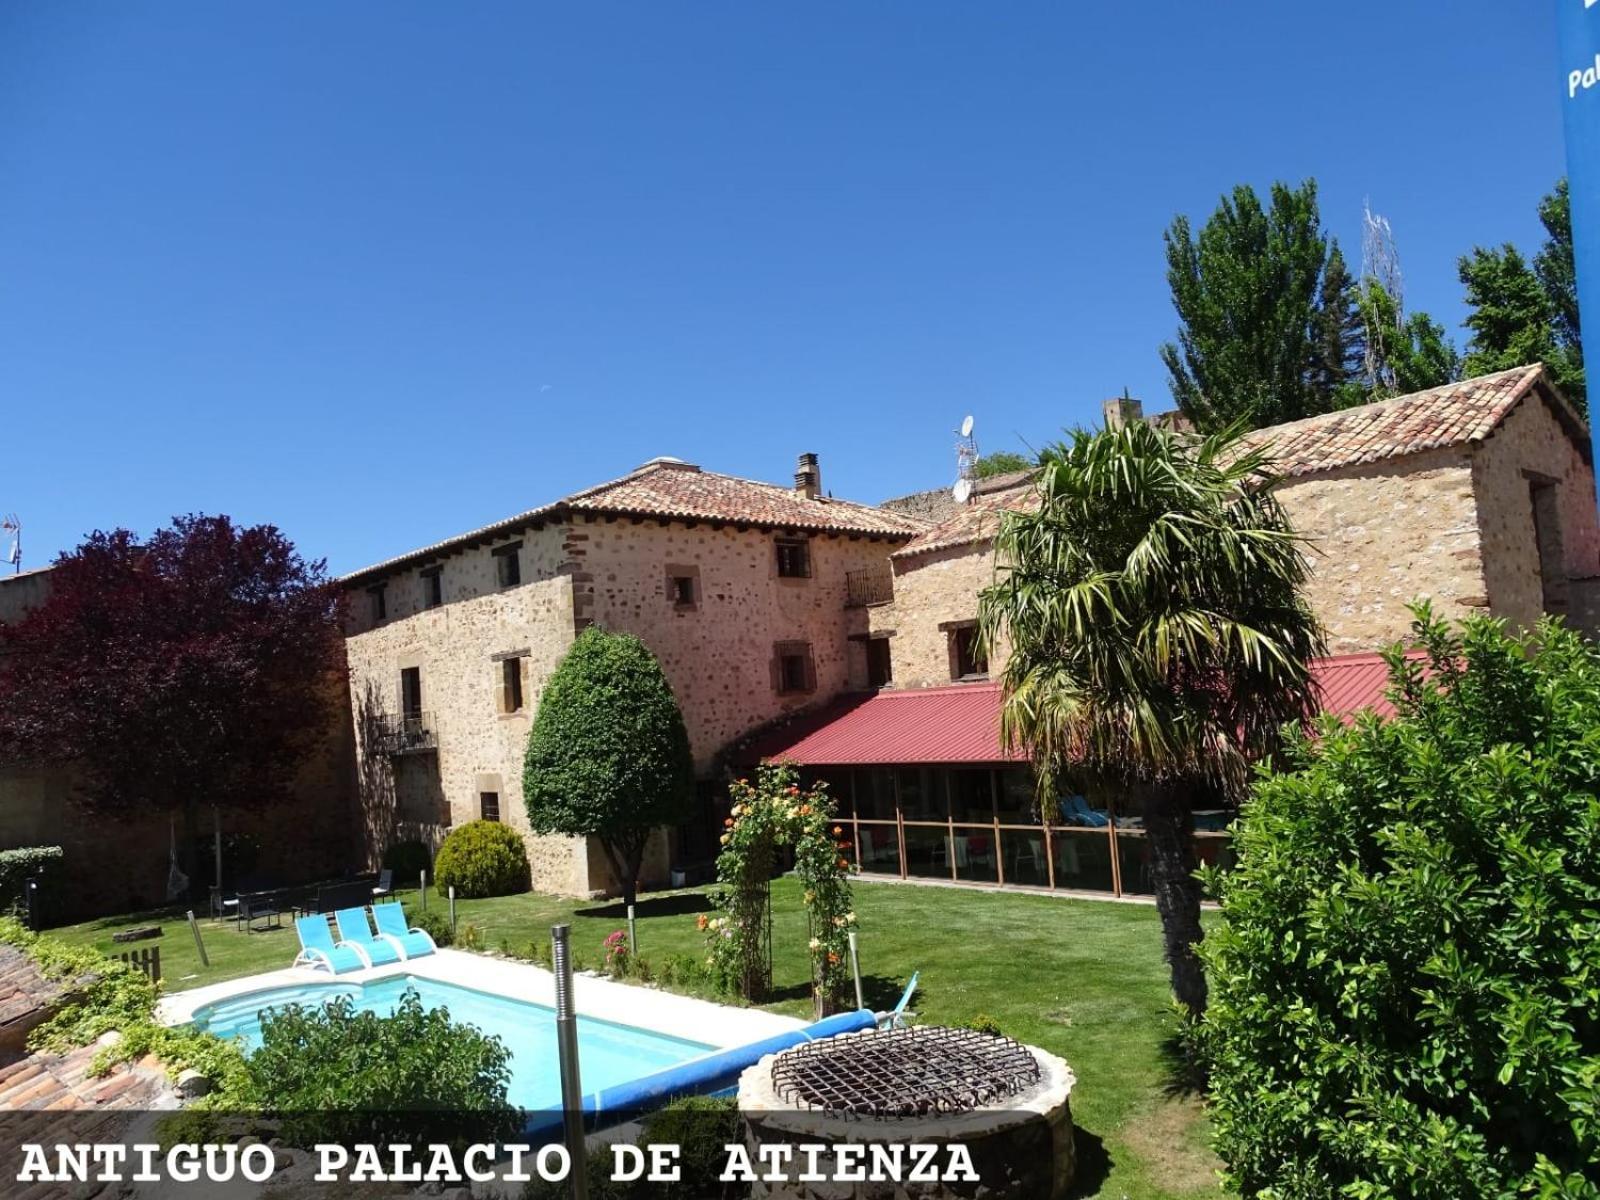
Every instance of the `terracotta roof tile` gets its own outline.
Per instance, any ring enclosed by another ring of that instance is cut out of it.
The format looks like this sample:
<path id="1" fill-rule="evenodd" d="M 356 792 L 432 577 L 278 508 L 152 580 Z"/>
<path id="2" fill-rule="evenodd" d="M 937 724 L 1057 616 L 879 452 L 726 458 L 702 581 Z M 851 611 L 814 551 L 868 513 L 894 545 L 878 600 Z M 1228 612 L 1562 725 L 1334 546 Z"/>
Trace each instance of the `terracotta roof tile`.
<path id="1" fill-rule="evenodd" d="M 908 540 L 927 528 L 929 523 L 914 517 L 862 504 L 830 498 L 812 500 L 796 494 L 791 488 L 707 471 L 686 462 L 657 459 L 620 478 L 586 489 L 554 502 L 342 576 L 342 584 L 353 585 L 468 543 L 506 534 L 537 520 L 556 521 L 572 513 L 743 523 L 765 528 L 785 528 L 818 533 L 840 533 Z"/>
<path id="2" fill-rule="evenodd" d="M 1255 443 L 1269 443 L 1279 473 L 1292 477 L 1384 460 L 1436 449 L 1483 441 L 1544 375 L 1542 365 L 1536 364 L 1260 430 L 1250 437 Z"/>
<path id="3" fill-rule="evenodd" d="M 1033 471 L 998 478 L 976 493 L 970 501 L 893 553 L 892 558 L 903 559 L 943 549 L 991 541 L 998 531 L 1001 517 L 1007 511 L 1031 508 L 1037 497 L 1032 485 Z"/>
<path id="4" fill-rule="evenodd" d="M 1286 477 L 1303 476 L 1458 445 L 1480 442 L 1545 378 L 1543 365 L 1535 364 L 1395 398 L 1258 430 L 1248 440 L 1270 444 L 1277 470 Z M 966 506 L 921 534 L 891 556 L 902 559 L 940 549 L 992 540 L 1004 510 L 1029 508 L 1035 498 L 1024 477 L 1010 490 L 976 497 Z M 1546 393 L 1563 422 L 1588 454 L 1588 439 L 1575 413 L 1551 389 Z"/>

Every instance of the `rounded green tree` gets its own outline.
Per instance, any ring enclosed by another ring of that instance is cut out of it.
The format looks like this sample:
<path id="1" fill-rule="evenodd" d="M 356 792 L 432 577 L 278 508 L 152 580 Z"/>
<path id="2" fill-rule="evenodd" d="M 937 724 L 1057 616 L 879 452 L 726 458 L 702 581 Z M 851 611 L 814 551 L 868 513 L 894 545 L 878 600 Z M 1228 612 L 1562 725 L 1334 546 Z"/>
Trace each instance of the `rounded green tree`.
<path id="1" fill-rule="evenodd" d="M 1348 729 L 1328 720 L 1317 740 L 1298 744 L 1281 771 L 1259 781 L 1238 825 L 1238 866 L 1218 880 L 1224 920 L 1205 942 L 1214 995 L 1204 1027 L 1217 1148 L 1240 1195 L 1273 1198 L 1600 1196 L 1600 757 L 1600 655 L 1576 634 L 1547 623 L 1531 638 L 1509 638 L 1497 622 L 1475 619 L 1454 635 L 1420 609 L 1421 656 L 1389 655 L 1396 718 L 1363 717 Z"/>
<path id="2" fill-rule="evenodd" d="M 529 738 L 524 767 L 523 788 L 530 824 L 535 832 L 598 838 L 629 904 L 634 901 L 641 862 L 652 832 L 686 818 L 693 796 L 693 772 L 687 732 L 675 698 L 657 660 L 638 638 L 591 627 L 580 635 L 546 685 Z"/>

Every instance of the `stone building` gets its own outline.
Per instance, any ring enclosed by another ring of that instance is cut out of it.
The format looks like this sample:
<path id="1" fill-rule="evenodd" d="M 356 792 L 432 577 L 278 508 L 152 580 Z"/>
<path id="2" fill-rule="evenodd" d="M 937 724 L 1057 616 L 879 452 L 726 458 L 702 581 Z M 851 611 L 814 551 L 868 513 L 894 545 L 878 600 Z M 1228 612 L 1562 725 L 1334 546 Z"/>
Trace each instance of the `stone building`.
<path id="1" fill-rule="evenodd" d="M 1410 599 L 1427 595 L 1447 618 L 1485 612 L 1526 628 L 1548 611 L 1593 631 L 1600 552 L 1594 474 L 1587 428 L 1537 365 L 1261 430 L 1252 438 L 1269 446 L 1284 480 L 1276 491 L 1297 530 L 1310 539 L 1309 601 L 1326 628 L 1331 654 L 1371 652 L 1407 635 Z M 1026 475 L 979 482 L 972 500 L 893 552 L 893 603 L 871 610 L 868 636 L 887 640 L 896 687 L 942 685 L 983 674 L 962 654 L 977 612 L 977 593 L 993 576 L 992 540 L 1004 510 L 1033 503 Z"/>
<path id="2" fill-rule="evenodd" d="M 1540 367 L 1532 366 L 1259 431 L 1252 438 L 1269 444 L 1283 478 L 1277 492 L 1296 528 L 1310 539 L 1309 600 L 1326 628 L 1331 656 L 1314 666 L 1327 709 L 1342 714 L 1382 704 L 1385 670 L 1375 651 L 1409 633 L 1409 600 L 1427 595 L 1446 618 L 1488 613 L 1524 629 L 1550 612 L 1593 634 L 1599 624 L 1600 533 L 1589 432 Z M 1036 502 L 1028 475 L 979 482 L 968 503 L 943 510 L 924 492 L 903 507 L 939 518 L 888 555 L 892 575 L 870 606 L 853 613 L 853 628 L 885 689 L 871 696 L 849 695 L 755 741 L 748 756 L 794 760 L 830 783 L 852 828 L 862 870 L 896 875 L 1123 894 L 1148 890 L 1149 858 L 1137 817 L 1115 811 L 1115 797 L 1062 797 L 1059 810 L 1041 823 L 1028 771 L 998 739 L 999 691 L 973 641 L 980 591 L 994 577 L 993 539 L 1005 512 Z M 1220 814 L 1200 814 L 1198 838 L 1202 859 L 1226 854 Z M 1108 404 L 1107 421 L 1140 419 L 1136 407 L 1124 399 Z"/>
<path id="3" fill-rule="evenodd" d="M 886 576 L 887 555 L 926 527 L 918 520 L 826 496 L 815 455 L 804 455 L 792 488 L 730 477 L 670 458 L 655 459 L 622 478 L 349 575 L 342 581 L 352 599 L 348 648 L 362 809 L 372 853 L 401 838 L 436 840 L 447 826 L 483 817 L 529 832 L 521 794 L 522 759 L 533 713 L 544 685 L 579 631 L 591 623 L 638 635 L 658 657 L 685 717 L 698 776 L 714 781 L 722 751 L 752 730 L 781 716 L 869 684 L 868 655 L 850 636 L 851 596 Z M 600 848 L 579 839 L 527 836 L 535 888 L 572 895 L 605 891 L 615 886 Z M 664 840 L 646 860 L 646 881 L 663 880 L 668 856 Z"/>

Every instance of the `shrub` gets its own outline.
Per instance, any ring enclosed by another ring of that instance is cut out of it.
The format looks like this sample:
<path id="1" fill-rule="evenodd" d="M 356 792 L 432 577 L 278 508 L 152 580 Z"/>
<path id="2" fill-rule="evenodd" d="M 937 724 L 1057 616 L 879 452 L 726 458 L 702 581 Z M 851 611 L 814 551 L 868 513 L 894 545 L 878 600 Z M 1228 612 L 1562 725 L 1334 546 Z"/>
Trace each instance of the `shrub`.
<path id="1" fill-rule="evenodd" d="M 683 821 L 693 800 L 692 765 L 688 736 L 678 704 L 657 660 L 638 638 L 590 627 L 579 636 L 544 688 L 529 739 L 524 763 L 523 792 L 533 831 L 599 838 L 627 903 L 633 903 L 644 850 L 655 829 Z"/>
<path id="2" fill-rule="evenodd" d="M 985 1013 L 978 1013 L 965 1023 L 965 1028 L 977 1032 L 994 1036 L 1003 1036 L 1003 1032 L 998 1022 L 991 1016 Z"/>
<path id="3" fill-rule="evenodd" d="M 262 1020 L 262 1046 L 246 1060 L 253 1096 L 264 1112 L 282 1120 L 282 1137 L 291 1144 L 405 1141 L 424 1129 L 434 1138 L 442 1127 L 454 1135 L 490 1140 L 520 1129 L 521 1115 L 507 1100 L 511 1055 L 500 1039 L 451 1021 L 447 1008 L 425 1009 L 417 992 L 408 989 L 391 1017 L 357 1011 L 348 997 L 339 997 L 319 1008 L 293 1005 L 271 1011 Z"/>
<path id="4" fill-rule="evenodd" d="M 461 923 L 456 939 L 457 943 L 462 949 L 470 951 L 480 951 L 484 948 L 485 942 L 484 934 L 479 926 L 472 922 Z"/>
<path id="5" fill-rule="evenodd" d="M 243 1088 L 243 1056 L 236 1045 L 188 1027 L 166 1027 L 154 1020 L 158 989 L 142 972 L 85 947 L 78 947 L 32 933 L 14 919 L 0 917 L 0 941 L 23 950 L 44 978 L 71 983 L 67 1000 L 52 1017 L 29 1033 L 28 1048 L 62 1052 L 89 1044 L 111 1029 L 123 1033 L 122 1041 L 97 1053 L 89 1066 L 92 1074 L 103 1075 L 118 1063 L 154 1053 L 171 1076 L 191 1066 L 211 1079 L 215 1088 L 207 1101 L 218 1106 L 238 1105 Z"/>
<path id="6" fill-rule="evenodd" d="M 406 840 L 393 843 L 384 852 L 382 863 L 383 867 L 393 872 L 394 882 L 404 884 L 416 883 L 420 878 L 421 872 L 431 868 L 432 855 L 428 844 L 419 840 Z"/>
<path id="7" fill-rule="evenodd" d="M 527 891 L 530 886 L 530 869 L 524 842 L 519 834 L 500 822 L 477 820 L 458 826 L 446 837 L 435 858 L 434 866 L 438 893 L 445 896 L 453 885 L 458 898 L 469 899 L 508 895 Z"/>
<path id="8" fill-rule="evenodd" d="M 454 933 L 447 914 L 439 909 L 413 911 L 410 918 L 411 925 L 429 934 L 439 947 L 450 947 L 454 941 Z"/>
<path id="9" fill-rule="evenodd" d="M 30 877 L 38 877 L 41 882 L 42 901 L 48 906 L 54 898 L 62 875 L 63 849 L 57 845 L 0 850 L 0 914 L 25 911 L 25 882 Z"/>
<path id="10" fill-rule="evenodd" d="M 1531 639 L 1511 639 L 1495 621 L 1470 620 L 1456 636 L 1419 605 L 1416 630 L 1426 653 L 1419 662 L 1388 654 L 1398 717 L 1386 722 L 1368 714 L 1349 729 L 1329 721 L 1316 742 L 1299 742 L 1282 771 L 1261 778 L 1237 828 L 1238 867 L 1211 882 L 1221 897 L 1224 920 L 1204 944 L 1215 987 L 1201 1042 L 1211 1074 L 1216 1143 L 1232 1186 L 1247 1196 L 1306 1197 L 1598 1196 L 1593 1168 L 1600 1151 L 1600 656 L 1575 634 L 1545 623 Z"/>
<path id="11" fill-rule="evenodd" d="M 666 1200 L 697 1200 L 719 1194 L 716 1184 L 722 1173 L 727 1155 L 725 1146 L 740 1141 L 741 1115 L 733 1097 L 688 1096 L 675 1100 L 643 1120 L 640 1145 L 673 1144 L 680 1146 L 681 1182 L 654 1185 L 658 1190 L 649 1194 Z"/>

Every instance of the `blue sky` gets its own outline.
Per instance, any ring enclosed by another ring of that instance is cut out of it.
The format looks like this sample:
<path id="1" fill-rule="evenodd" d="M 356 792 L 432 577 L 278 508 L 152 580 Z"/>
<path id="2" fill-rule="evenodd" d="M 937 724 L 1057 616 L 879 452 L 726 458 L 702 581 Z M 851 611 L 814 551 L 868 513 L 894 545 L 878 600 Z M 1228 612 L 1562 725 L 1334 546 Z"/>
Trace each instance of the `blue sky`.
<path id="1" fill-rule="evenodd" d="M 787 480 L 799 450 L 819 451 L 826 488 L 870 502 L 953 478 L 952 428 L 970 411 L 986 451 L 1045 441 L 1127 387 L 1154 409 L 1171 406 L 1157 347 L 1174 333 L 1160 234 L 1177 211 L 1202 218 L 1233 183 L 1318 177 L 1326 223 L 1357 258 L 1363 199 L 1394 223 L 1411 305 L 1455 325 L 1462 316 L 1454 260 L 1474 243 L 1537 242 L 1536 202 L 1563 171 L 1554 15 L 1548 2 L 1407 0 L 1058 3 L 897 0 L 804 3 L 216 3 L 14 0 L 0 6 L 0 510 L 23 516 L 27 564 L 38 565 L 96 526 L 150 530 L 178 512 L 207 511 L 274 523 L 341 572 L 611 478 L 658 453 L 757 478 Z"/>

